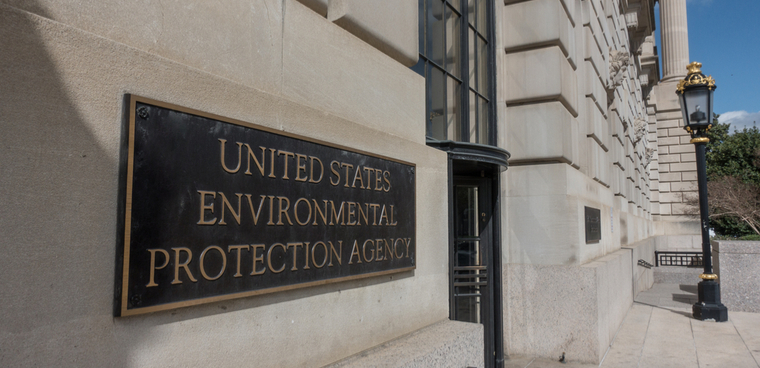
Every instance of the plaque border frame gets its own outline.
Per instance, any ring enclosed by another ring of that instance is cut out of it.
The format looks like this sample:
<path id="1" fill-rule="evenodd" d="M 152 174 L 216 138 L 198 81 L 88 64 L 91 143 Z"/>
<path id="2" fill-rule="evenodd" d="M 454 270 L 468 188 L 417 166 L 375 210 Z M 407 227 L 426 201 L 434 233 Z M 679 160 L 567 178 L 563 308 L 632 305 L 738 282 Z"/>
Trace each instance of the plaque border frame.
<path id="1" fill-rule="evenodd" d="M 417 196 L 416 164 L 402 160 L 389 157 L 276 129 L 183 106 L 133 94 L 124 93 L 124 106 L 119 159 L 119 183 L 117 209 L 117 236 L 114 316 L 124 317 L 174 309 L 254 296 L 366 278 L 413 271 L 416 267 L 416 261 L 409 267 L 367 273 L 268 288 L 256 290 L 252 290 L 169 303 L 140 308 L 127 309 L 129 284 L 129 265 L 131 230 L 131 213 L 134 160 L 134 141 L 136 106 L 138 102 L 197 116 L 313 143 L 411 166 L 415 176 L 415 186 L 413 194 L 415 223 L 414 224 L 415 241 L 417 236 L 416 205 Z"/>

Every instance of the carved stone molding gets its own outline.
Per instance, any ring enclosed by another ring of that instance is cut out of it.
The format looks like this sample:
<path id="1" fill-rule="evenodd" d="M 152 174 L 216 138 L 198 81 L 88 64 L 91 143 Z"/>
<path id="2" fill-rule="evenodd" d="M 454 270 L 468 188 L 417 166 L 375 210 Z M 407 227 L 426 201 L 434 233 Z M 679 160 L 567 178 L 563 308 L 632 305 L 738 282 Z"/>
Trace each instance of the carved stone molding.
<path id="1" fill-rule="evenodd" d="M 655 150 L 654 148 L 647 148 L 646 151 L 645 156 L 643 161 L 643 165 L 645 168 L 648 167 L 651 162 L 652 161 Z"/>
<path id="2" fill-rule="evenodd" d="M 636 118 L 633 125 L 634 131 L 634 142 L 633 140 L 634 145 L 638 143 L 645 136 L 647 132 L 647 125 L 648 125 L 646 120 L 640 118 Z"/>
<path id="3" fill-rule="evenodd" d="M 649 84 L 649 75 L 647 74 L 643 74 L 639 76 L 639 79 L 642 86 L 648 86 Z"/>
<path id="4" fill-rule="evenodd" d="M 609 67 L 610 79 L 608 87 L 609 90 L 613 90 L 621 85 L 627 69 L 631 64 L 631 58 L 629 53 L 624 50 L 610 50 L 609 55 Z"/>
<path id="5" fill-rule="evenodd" d="M 633 9 L 625 14 L 625 18 L 628 29 L 634 30 L 638 28 L 639 18 L 639 9 Z"/>

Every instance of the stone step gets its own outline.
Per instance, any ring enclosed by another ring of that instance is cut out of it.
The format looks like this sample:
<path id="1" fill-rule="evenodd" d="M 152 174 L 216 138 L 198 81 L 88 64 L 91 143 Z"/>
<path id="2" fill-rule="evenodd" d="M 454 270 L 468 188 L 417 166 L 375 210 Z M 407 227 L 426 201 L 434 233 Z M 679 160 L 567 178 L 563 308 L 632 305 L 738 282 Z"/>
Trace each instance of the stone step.
<path id="1" fill-rule="evenodd" d="M 699 276 L 703 271 L 703 267 L 665 266 L 653 267 L 654 283 L 663 284 L 692 284 L 696 285 L 700 281 Z"/>

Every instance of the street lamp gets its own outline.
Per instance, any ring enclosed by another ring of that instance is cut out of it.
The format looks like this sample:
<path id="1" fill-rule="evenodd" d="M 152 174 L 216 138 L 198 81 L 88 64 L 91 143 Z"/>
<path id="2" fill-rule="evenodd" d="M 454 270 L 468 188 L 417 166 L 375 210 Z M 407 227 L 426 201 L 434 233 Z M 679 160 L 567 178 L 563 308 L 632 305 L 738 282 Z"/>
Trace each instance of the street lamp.
<path id="1" fill-rule="evenodd" d="M 727 308 L 720 302 L 720 285 L 717 281 L 717 275 L 713 273 L 709 228 L 707 189 L 705 147 L 709 140 L 707 133 L 712 126 L 713 102 L 713 92 L 716 87 L 714 79 L 710 76 L 706 77 L 700 70 L 702 64 L 698 62 L 692 62 L 687 66 L 688 74 L 677 86 L 677 93 L 683 116 L 685 130 L 691 135 L 691 142 L 695 145 L 697 169 L 704 271 L 699 277 L 703 280 L 698 285 L 698 302 L 692 306 L 694 318 L 700 320 L 713 320 L 719 322 L 724 322 L 728 320 Z"/>

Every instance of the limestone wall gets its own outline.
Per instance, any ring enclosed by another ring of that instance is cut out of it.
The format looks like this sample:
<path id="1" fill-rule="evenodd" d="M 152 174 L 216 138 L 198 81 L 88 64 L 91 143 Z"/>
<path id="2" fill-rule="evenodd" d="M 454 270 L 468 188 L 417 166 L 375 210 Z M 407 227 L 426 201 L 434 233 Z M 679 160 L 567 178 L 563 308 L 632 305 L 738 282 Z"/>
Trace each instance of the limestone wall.
<path id="1" fill-rule="evenodd" d="M 634 294 L 652 285 L 652 272 L 637 265 L 639 258 L 653 263 L 654 236 L 659 229 L 652 216 L 652 169 L 649 162 L 656 158 L 657 137 L 653 126 L 657 117 L 650 114 L 648 100 L 659 75 L 653 39 L 654 23 L 653 2 L 645 0 L 624 2 L 613 0 L 543 0 L 515 1 L 507 0 L 501 14 L 504 55 L 497 81 L 508 89 L 504 94 L 505 118 L 498 129 L 505 134 L 505 146 L 512 154 L 503 192 L 503 210 L 509 215 L 503 242 L 508 249 L 505 253 L 504 297 L 505 339 L 509 354 L 555 358 L 564 352 L 569 359 L 593 363 L 600 361 L 631 303 Z M 600 209 L 601 241 L 586 242 L 584 210 L 586 206 Z"/>
<path id="2" fill-rule="evenodd" d="M 760 242 L 754 241 L 712 241 L 714 271 L 719 277 L 722 303 L 731 311 L 738 311 L 760 313 Z"/>
<path id="3" fill-rule="evenodd" d="M 651 265 L 655 265 L 655 245 L 658 237 L 653 237 L 622 248 L 631 250 L 631 258 L 633 274 L 633 296 L 634 298 L 642 291 L 648 290 L 654 283 L 654 276 L 653 269 L 638 264 L 639 260 L 643 260 Z"/>
<path id="4" fill-rule="evenodd" d="M 0 138 L 0 195 L 5 198 L 0 224 L 0 239 L 3 312 L 0 318 L 0 366 L 69 366 L 73 367 L 214 366 L 309 367 L 327 364 L 447 318 L 448 314 L 448 273 L 447 222 L 446 154 L 424 146 L 424 81 L 405 65 L 295 0 L 230 1 L 212 4 L 204 1 L 164 2 L 1 0 L 0 11 L 0 125 L 4 128 Z M 419 260 L 415 271 L 122 318 L 113 317 L 117 222 L 118 165 L 124 93 L 131 93 L 416 164 L 417 252 Z"/>
<path id="5" fill-rule="evenodd" d="M 507 1 L 499 14 L 502 18 L 501 36 L 505 53 L 497 82 L 508 86 L 504 94 L 505 117 L 498 130 L 505 133 L 505 146 L 512 153 L 504 208 L 510 220 L 508 239 L 510 257 L 507 263 L 582 264 L 653 235 L 655 230 L 652 218 L 650 172 L 649 166 L 656 144 L 656 137 L 650 140 L 647 107 L 647 98 L 657 77 L 656 60 L 651 42 L 645 42 L 654 30 L 653 3 L 646 0 L 621 3 L 616 0 L 548 0 Z M 586 206 L 601 210 L 602 237 L 599 243 L 586 243 L 583 211 Z"/>
<path id="6" fill-rule="evenodd" d="M 655 88 L 650 103 L 652 109 L 649 110 L 650 122 L 653 126 L 649 131 L 657 134 L 657 152 L 652 166 L 657 172 L 653 182 L 653 217 L 667 224 L 662 227 L 666 231 L 660 235 L 682 235 L 699 234 L 698 221 L 685 216 L 688 212 L 686 202 L 697 195 L 697 182 L 695 150 L 689 135 L 683 128 L 682 115 L 675 91 L 679 80 L 686 76 L 686 66 L 690 63 L 689 52 L 686 0 L 665 0 L 660 2 L 663 67 L 663 79 Z"/>
<path id="7" fill-rule="evenodd" d="M 442 368 L 484 367 L 484 326 L 480 324 L 452 321 L 442 321 L 431 326 L 421 329 L 410 334 L 347 358 L 324 368 L 349 368 L 377 367 L 400 368 L 431 367 Z"/>
<path id="8" fill-rule="evenodd" d="M 653 163 L 658 172 L 658 179 L 655 183 L 657 191 L 656 197 L 658 204 L 655 214 L 658 219 L 669 222 L 691 222 L 696 221 L 687 217 L 688 211 L 687 200 L 697 196 L 697 184 L 696 157 L 694 145 L 690 143 L 690 136 L 683 128 L 682 115 L 675 91 L 677 81 L 660 83 L 656 88 L 656 113 L 657 157 Z"/>
<path id="9" fill-rule="evenodd" d="M 604 355 L 633 300 L 633 285 L 632 252 L 627 249 L 621 249 L 580 267 L 549 265 L 509 264 L 504 270 L 504 279 L 512 281 L 506 289 L 504 298 L 505 340 L 509 354 L 533 356 L 553 359 L 565 352 L 567 358 L 573 361 L 598 364 Z"/>

